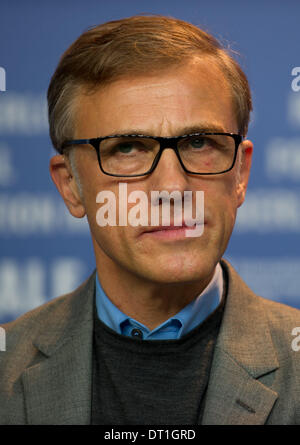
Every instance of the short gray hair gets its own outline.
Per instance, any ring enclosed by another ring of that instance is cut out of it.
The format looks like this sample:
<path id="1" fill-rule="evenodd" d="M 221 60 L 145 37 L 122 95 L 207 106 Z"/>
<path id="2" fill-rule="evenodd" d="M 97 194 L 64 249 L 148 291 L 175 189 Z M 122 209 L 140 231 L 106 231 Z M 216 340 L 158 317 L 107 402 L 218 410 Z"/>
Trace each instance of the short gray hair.
<path id="1" fill-rule="evenodd" d="M 74 176 L 75 180 L 78 190 L 81 200 L 83 201 L 83 189 L 77 167 L 76 152 L 76 147 L 72 146 L 74 147 L 69 148 L 65 154 L 68 158 L 72 172 L 73 176 Z"/>
<path id="2" fill-rule="evenodd" d="M 226 49 L 211 35 L 196 26 L 182 20 L 158 15 L 149 15 L 145 16 L 135 16 L 102 24 L 91 28 L 82 34 L 63 54 L 52 78 L 48 90 L 48 112 L 51 142 L 58 152 L 62 153 L 62 145 L 65 140 L 74 138 L 74 122 L 76 106 L 76 101 L 82 90 L 87 92 L 108 84 L 127 75 L 133 76 L 159 73 L 170 70 L 175 66 L 185 66 L 187 62 L 195 57 L 207 57 L 218 65 L 225 77 L 231 90 L 235 116 L 237 121 L 239 133 L 245 136 L 247 132 L 252 104 L 250 89 L 247 78 L 239 65 Z"/>

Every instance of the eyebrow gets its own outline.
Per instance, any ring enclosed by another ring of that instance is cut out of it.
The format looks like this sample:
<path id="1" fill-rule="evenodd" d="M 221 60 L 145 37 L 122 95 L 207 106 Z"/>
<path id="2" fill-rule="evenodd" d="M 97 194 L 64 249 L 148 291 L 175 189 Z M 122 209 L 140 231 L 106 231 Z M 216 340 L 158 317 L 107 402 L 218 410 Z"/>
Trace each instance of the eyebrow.
<path id="1" fill-rule="evenodd" d="M 221 125 L 205 123 L 199 125 L 187 126 L 180 129 L 180 134 L 190 134 L 195 133 L 214 132 L 220 132 L 224 133 L 226 132 L 225 128 Z"/>
<path id="2" fill-rule="evenodd" d="M 203 122 L 205 123 L 182 127 L 176 131 L 173 137 L 190 134 L 199 133 L 211 132 L 222 133 L 227 133 L 223 126 L 215 124 L 210 124 L 207 122 Z M 125 135 L 132 135 L 157 136 L 153 132 L 141 129 L 142 128 L 127 128 L 120 131 L 116 132 L 106 135 L 106 136 Z M 171 135 L 168 137 L 172 137 Z"/>

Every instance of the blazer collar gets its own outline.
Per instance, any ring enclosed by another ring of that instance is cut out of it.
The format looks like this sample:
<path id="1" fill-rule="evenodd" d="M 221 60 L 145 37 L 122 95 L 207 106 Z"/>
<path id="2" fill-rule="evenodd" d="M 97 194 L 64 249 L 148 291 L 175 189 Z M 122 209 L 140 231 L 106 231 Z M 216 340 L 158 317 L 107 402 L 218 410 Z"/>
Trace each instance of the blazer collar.
<path id="1" fill-rule="evenodd" d="M 264 376 L 278 369 L 279 364 L 272 340 L 268 322 L 268 316 L 262 299 L 254 295 L 227 261 L 221 261 L 227 284 L 227 299 L 220 331 L 216 345 L 211 371 L 203 420 L 203 424 L 264 424 L 278 396 L 275 392 L 258 380 Z"/>
<path id="2" fill-rule="evenodd" d="M 72 337 L 77 335 L 87 324 L 90 328 L 90 324 L 93 320 L 93 301 L 95 294 L 95 283 L 96 271 L 94 271 L 90 277 L 77 289 L 68 296 L 59 297 L 62 301 L 58 310 L 53 305 L 53 307 L 56 312 L 55 317 L 51 317 L 50 310 L 48 313 L 52 323 L 47 323 L 39 333 L 33 343 L 42 353 L 49 357 L 65 343 L 69 341 Z"/>
<path id="3" fill-rule="evenodd" d="M 93 300 L 95 292 L 95 271 L 85 283 L 67 298 L 62 297 L 60 302 L 49 306 L 46 317 L 52 322 L 46 320 L 33 345 L 43 354 L 38 354 L 31 366 L 23 372 L 22 377 L 27 418 L 28 424 L 89 424 L 91 416 L 92 351 L 93 321 Z"/>

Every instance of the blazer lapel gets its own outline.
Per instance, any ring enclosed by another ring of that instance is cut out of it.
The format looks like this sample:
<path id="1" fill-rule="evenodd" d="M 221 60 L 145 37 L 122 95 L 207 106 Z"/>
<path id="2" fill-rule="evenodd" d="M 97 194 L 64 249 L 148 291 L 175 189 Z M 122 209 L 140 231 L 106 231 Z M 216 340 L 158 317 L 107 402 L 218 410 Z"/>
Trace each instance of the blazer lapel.
<path id="1" fill-rule="evenodd" d="M 207 398 L 202 424 L 207 425 L 259 425 L 265 423 L 277 398 L 277 393 L 267 387 L 251 376 L 247 371 L 225 352 L 216 347 L 213 367 L 208 389 Z"/>
<path id="2" fill-rule="evenodd" d="M 27 418 L 28 424 L 89 424 L 91 416 L 92 357 L 93 313 L 93 300 L 95 289 L 95 273 L 81 288 L 64 301 L 55 315 L 51 317 L 51 325 L 43 327 L 42 332 L 38 335 L 34 345 L 41 353 L 32 365 L 23 372 L 22 377 Z M 54 319 L 56 324 L 52 324 Z"/>
<path id="3" fill-rule="evenodd" d="M 223 271 L 227 276 L 228 289 L 225 310 L 220 332 L 215 349 L 202 424 L 217 425 L 246 425 L 265 424 L 275 402 L 278 396 L 276 392 L 271 389 L 262 382 L 267 374 L 274 373 L 279 366 L 276 354 L 273 345 L 268 325 L 264 306 L 259 298 L 253 298 L 253 293 L 245 284 L 230 265 L 222 260 Z"/>

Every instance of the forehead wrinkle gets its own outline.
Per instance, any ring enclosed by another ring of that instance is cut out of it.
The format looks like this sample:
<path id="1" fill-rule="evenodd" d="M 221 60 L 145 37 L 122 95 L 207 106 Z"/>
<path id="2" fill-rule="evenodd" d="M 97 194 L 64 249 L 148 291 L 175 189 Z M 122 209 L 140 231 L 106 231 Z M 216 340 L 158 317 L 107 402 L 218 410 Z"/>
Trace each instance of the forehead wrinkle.
<path id="1" fill-rule="evenodd" d="M 172 122 L 165 116 L 163 116 L 163 117 L 160 124 L 157 129 L 159 130 L 159 135 L 163 136 L 166 135 L 170 134 L 171 135 L 173 134 L 172 127 Z"/>
<path id="2" fill-rule="evenodd" d="M 115 96 L 126 95 L 131 90 L 139 91 L 139 94 L 134 95 L 133 99 L 138 105 L 144 102 L 144 95 L 140 93 L 145 89 L 145 82 L 141 85 L 143 78 L 139 79 L 124 79 L 114 82 L 105 88 L 100 88 L 93 94 L 82 94 L 79 102 L 83 101 L 82 107 L 80 107 L 80 117 L 77 122 L 76 129 L 78 129 L 82 138 L 102 137 L 114 134 L 143 134 L 151 136 L 163 136 L 167 137 L 178 136 L 186 134 L 209 131 L 232 132 L 236 132 L 233 124 L 229 120 L 226 124 L 223 119 L 216 113 L 208 111 L 207 116 L 205 112 L 201 113 L 191 111 L 184 116 L 175 114 L 178 107 L 183 111 L 186 107 L 183 106 L 180 108 L 182 89 L 177 96 L 178 89 L 175 81 L 174 89 L 177 100 L 174 105 L 170 98 L 174 96 L 168 90 L 163 88 L 163 97 L 164 101 L 167 105 L 165 109 L 161 106 L 160 101 L 157 101 L 156 92 L 158 86 L 164 87 L 168 87 L 168 78 L 166 77 L 165 82 L 149 77 L 154 82 L 146 86 L 152 90 L 149 101 L 147 99 L 148 106 L 141 109 L 139 113 L 123 113 L 126 117 L 121 119 L 121 110 L 123 103 L 115 110 L 117 113 L 115 123 L 113 119 L 108 119 L 102 100 L 102 94 L 105 93 L 105 103 L 108 102 L 109 107 L 113 107 Z M 154 108 L 161 109 L 161 113 L 154 113 Z M 173 86 L 173 79 L 173 73 L 170 81 Z M 205 77 L 204 88 L 207 83 L 207 79 Z M 190 87 L 195 87 L 193 81 Z M 189 78 L 186 85 L 190 84 Z M 162 98 L 160 93 L 158 98 Z M 173 108 L 174 110 L 174 120 L 173 117 Z M 209 93 L 207 101 L 210 97 Z"/>

